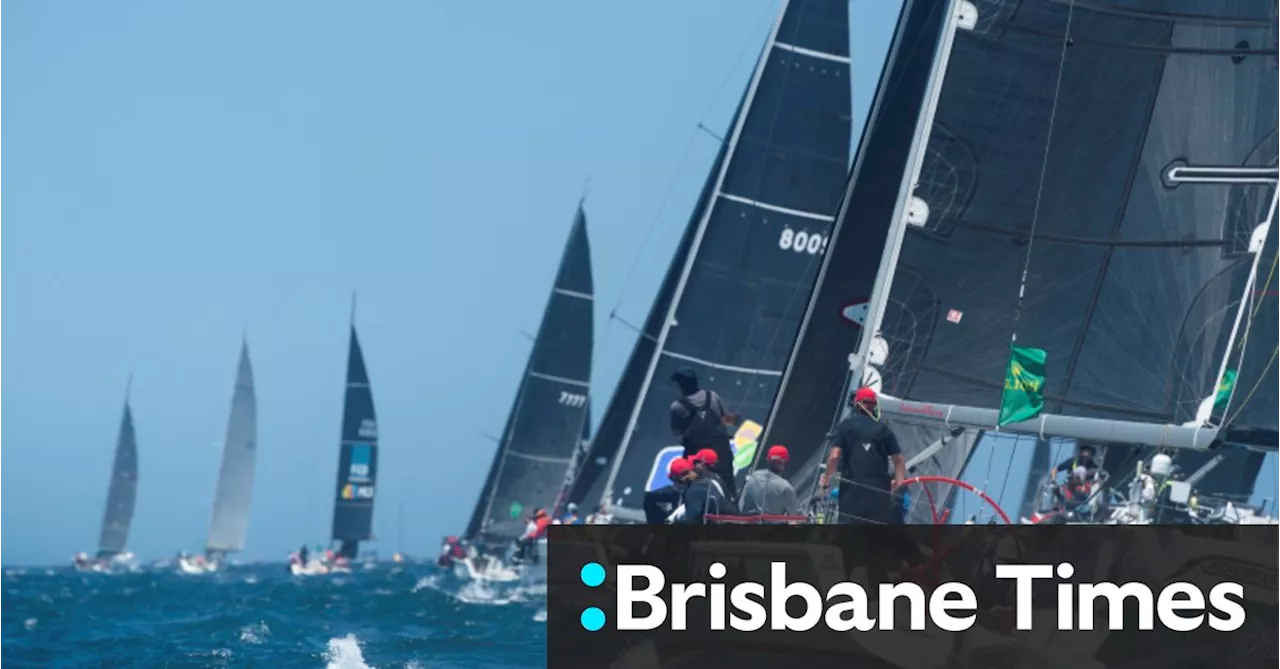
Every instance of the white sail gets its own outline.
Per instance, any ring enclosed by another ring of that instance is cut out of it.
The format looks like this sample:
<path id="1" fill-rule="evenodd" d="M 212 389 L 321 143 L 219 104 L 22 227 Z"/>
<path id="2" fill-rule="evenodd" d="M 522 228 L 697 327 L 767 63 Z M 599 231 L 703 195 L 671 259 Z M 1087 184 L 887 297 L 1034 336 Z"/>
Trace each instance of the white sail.
<path id="1" fill-rule="evenodd" d="M 257 448 L 256 437 L 256 405 L 252 369 L 246 343 L 242 343 L 238 370 L 216 493 L 212 519 L 206 547 L 207 551 L 230 552 L 243 550 L 248 528 Z"/>

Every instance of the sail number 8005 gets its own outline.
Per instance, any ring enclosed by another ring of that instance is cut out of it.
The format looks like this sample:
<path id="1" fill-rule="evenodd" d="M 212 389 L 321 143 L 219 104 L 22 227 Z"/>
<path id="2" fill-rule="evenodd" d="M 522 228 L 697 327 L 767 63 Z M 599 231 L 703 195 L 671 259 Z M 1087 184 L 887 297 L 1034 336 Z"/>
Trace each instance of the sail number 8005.
<path id="1" fill-rule="evenodd" d="M 818 254 L 825 251 L 828 243 L 828 237 L 819 233 L 811 233 L 805 230 L 794 231 L 789 227 L 784 227 L 780 235 L 779 244 L 780 249 L 794 251 L 798 253 Z"/>
<path id="2" fill-rule="evenodd" d="M 559 403 L 573 408 L 579 408 L 585 405 L 587 399 L 586 395 L 572 393 L 560 391 Z"/>

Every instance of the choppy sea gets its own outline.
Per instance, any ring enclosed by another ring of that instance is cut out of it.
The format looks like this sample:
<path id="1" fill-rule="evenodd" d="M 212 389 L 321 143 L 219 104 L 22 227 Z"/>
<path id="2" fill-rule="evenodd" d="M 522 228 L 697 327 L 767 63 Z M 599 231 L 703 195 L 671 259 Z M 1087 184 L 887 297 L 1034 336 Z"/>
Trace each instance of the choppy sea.
<path id="1" fill-rule="evenodd" d="M 166 565 L 117 574 L 78 573 L 69 568 L 5 568 L 3 572 L 3 643 L 0 659 L 5 667 L 241 667 L 357 669 L 366 668 L 524 668 L 545 666 L 545 592 L 463 582 L 429 564 L 384 564 L 340 575 L 297 577 L 288 574 L 285 564 L 231 565 L 217 573 L 187 576 Z"/>

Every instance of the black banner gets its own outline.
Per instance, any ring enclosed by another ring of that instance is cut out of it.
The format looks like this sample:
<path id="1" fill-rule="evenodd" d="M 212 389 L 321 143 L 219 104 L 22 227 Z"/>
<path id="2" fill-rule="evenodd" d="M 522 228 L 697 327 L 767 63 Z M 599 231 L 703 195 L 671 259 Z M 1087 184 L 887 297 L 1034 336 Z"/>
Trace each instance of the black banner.
<path id="1" fill-rule="evenodd" d="M 1232 667 L 1277 667 L 1277 526 L 733 526 L 555 526 L 550 529 L 548 565 L 548 666 L 557 669 L 592 667 L 791 669 L 809 660 L 847 667 L 1069 669 Z"/>

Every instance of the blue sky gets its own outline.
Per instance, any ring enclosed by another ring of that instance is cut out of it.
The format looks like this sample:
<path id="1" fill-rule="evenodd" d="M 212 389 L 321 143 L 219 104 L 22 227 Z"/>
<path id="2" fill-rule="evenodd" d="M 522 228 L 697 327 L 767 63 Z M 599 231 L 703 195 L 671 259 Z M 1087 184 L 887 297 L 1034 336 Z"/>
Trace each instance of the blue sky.
<path id="1" fill-rule="evenodd" d="M 478 434 L 500 432 L 530 345 L 520 331 L 535 332 L 584 182 L 597 294 L 596 419 L 628 355 L 635 334 L 607 317 L 614 307 L 627 322 L 642 322 L 718 146 L 699 124 L 722 135 L 779 5 L 775 0 L 652 0 L 644 2 L 186 2 L 140 1 L 127 3 L 53 2 L 5 3 L 2 45 L 10 130 L 5 144 L 3 286 L 4 313 L 3 510 L 6 564 L 60 562 L 95 545 L 126 380 L 131 371 L 142 480 L 130 546 L 143 557 L 163 557 L 204 545 L 241 332 L 247 332 L 257 379 L 260 450 L 247 558 L 279 558 L 302 542 L 326 541 L 331 519 L 350 293 L 360 294 L 357 319 L 377 401 L 382 447 L 376 528 L 384 555 L 395 549 L 398 505 L 404 508 L 403 549 L 421 554 L 464 525 L 495 445 Z M 896 18 L 898 2 L 853 0 L 854 117 L 865 115 Z"/>

